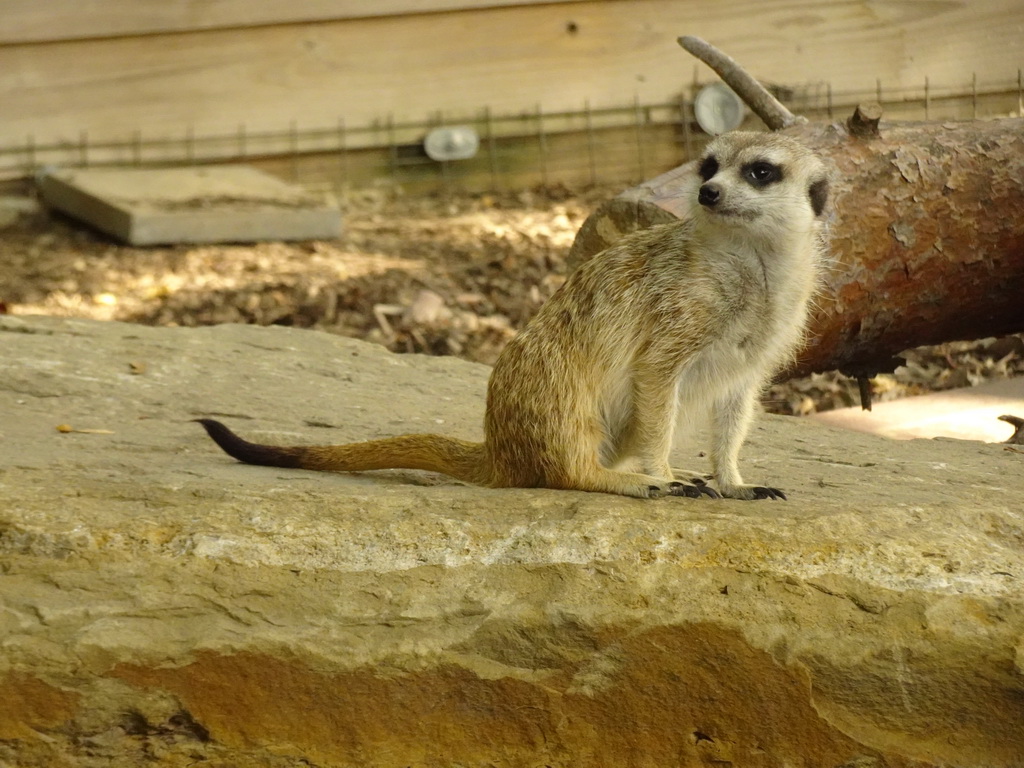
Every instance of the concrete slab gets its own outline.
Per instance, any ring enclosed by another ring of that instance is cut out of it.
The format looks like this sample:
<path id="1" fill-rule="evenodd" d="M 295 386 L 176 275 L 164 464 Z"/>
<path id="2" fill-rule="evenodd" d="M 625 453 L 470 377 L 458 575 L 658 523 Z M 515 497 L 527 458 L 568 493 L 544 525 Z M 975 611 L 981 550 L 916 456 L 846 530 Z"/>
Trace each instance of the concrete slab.
<path id="1" fill-rule="evenodd" d="M 1006 441 L 1015 431 L 1011 425 L 998 419 L 1000 415 L 1009 414 L 1024 417 L 1024 378 L 1015 378 L 969 388 L 952 390 L 876 404 L 871 412 L 863 411 L 859 406 L 816 414 L 808 418 L 821 423 L 897 439 L 930 438 L 941 437 L 998 442 Z"/>
<path id="2" fill-rule="evenodd" d="M 323 239 L 339 237 L 342 228 L 339 208 L 324 203 L 300 188 L 248 166 L 207 166 L 186 168 L 146 169 L 138 168 L 74 169 L 54 169 L 44 172 L 37 181 L 43 199 L 53 207 L 131 245 Z"/>

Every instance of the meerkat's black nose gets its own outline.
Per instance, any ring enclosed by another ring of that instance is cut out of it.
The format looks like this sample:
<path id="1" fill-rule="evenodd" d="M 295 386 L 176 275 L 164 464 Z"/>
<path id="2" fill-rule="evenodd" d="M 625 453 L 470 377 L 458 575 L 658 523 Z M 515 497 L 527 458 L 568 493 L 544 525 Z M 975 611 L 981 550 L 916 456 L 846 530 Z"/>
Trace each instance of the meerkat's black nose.
<path id="1" fill-rule="evenodd" d="M 720 189 L 715 184 L 706 183 L 700 187 L 698 195 L 698 200 L 701 205 L 708 207 L 714 207 L 719 202 L 721 195 Z"/>

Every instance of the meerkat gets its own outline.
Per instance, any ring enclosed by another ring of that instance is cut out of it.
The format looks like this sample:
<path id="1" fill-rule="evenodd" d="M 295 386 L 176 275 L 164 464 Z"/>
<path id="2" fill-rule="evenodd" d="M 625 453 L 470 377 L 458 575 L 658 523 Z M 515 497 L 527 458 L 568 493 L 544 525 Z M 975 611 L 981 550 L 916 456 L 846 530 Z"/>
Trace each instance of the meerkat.
<path id="1" fill-rule="evenodd" d="M 335 446 L 280 447 L 248 443 L 216 420 L 198 419 L 215 442 L 232 457 L 252 464 L 320 470 L 355 471 L 401 468 L 440 472 L 466 482 L 493 487 L 547 488 L 609 493 L 642 498 L 707 495 L 740 499 L 787 498 L 775 487 L 745 484 L 737 462 L 762 390 L 772 374 L 789 361 L 802 338 L 810 300 L 818 282 L 823 249 L 822 225 L 828 193 L 828 172 L 820 159 L 797 141 L 779 134 L 737 132 L 716 137 L 706 148 L 693 181 L 694 207 L 688 218 L 633 233 L 580 266 L 501 353 L 489 378 L 482 444 L 424 433 Z M 678 410 L 711 412 L 713 486 L 672 468 L 669 459 Z"/>

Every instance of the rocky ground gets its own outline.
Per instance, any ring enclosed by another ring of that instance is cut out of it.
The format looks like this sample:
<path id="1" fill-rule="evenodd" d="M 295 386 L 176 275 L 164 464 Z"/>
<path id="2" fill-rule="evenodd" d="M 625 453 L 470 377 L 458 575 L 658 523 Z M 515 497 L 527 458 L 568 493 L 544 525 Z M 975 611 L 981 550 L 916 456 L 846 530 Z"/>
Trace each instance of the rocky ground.
<path id="1" fill-rule="evenodd" d="M 412 198 L 390 189 L 353 192 L 344 198 L 345 234 L 339 241 L 146 248 L 123 247 L 66 218 L 43 211 L 27 198 L 0 198 L 0 311 L 16 315 L 36 313 L 169 326 L 197 326 L 231 322 L 317 328 L 382 344 L 394 351 L 457 356 L 471 361 L 493 363 L 503 346 L 566 278 L 565 258 L 576 232 L 591 210 L 616 190 L 600 189 L 581 192 L 554 188 L 489 195 L 451 194 Z M 1019 337 L 947 344 L 910 352 L 905 367 L 874 381 L 875 400 L 884 400 L 1024 373 L 1024 340 Z M 766 395 L 766 408 L 778 413 L 805 414 L 854 404 L 858 397 L 855 384 L 831 372 L 774 386 Z"/>
<path id="2" fill-rule="evenodd" d="M 964 440 L 893 440 L 824 426 L 812 420 L 765 415 L 757 420 L 740 459 L 747 480 L 783 487 L 790 500 L 638 499 L 569 491 L 477 488 L 422 471 L 326 473 L 241 465 L 219 451 L 191 418 L 217 415 L 252 440 L 336 443 L 417 431 L 480 439 L 487 367 L 449 357 L 394 355 L 375 345 L 327 333 L 245 325 L 187 328 L 0 315 L 0 766 L 15 768 L 107 768 L 111 766 L 239 768 L 527 768 L 725 768 L 970 768 L 1024 766 L 1024 479 L 1014 447 Z M 673 461 L 700 470 L 707 438 L 682 434 Z"/>

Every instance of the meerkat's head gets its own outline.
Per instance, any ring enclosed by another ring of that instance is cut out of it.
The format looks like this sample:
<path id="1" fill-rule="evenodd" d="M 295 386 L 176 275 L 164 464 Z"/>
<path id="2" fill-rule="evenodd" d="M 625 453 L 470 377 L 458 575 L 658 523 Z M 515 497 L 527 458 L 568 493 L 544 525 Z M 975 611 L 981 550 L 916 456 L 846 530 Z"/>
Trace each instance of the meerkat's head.
<path id="1" fill-rule="evenodd" d="M 792 138 L 773 133 L 733 132 L 719 136 L 707 146 L 699 165 L 700 183 L 697 200 L 707 222 L 738 228 L 750 234 L 761 232 L 769 236 L 784 230 L 793 233 L 811 233 L 817 231 L 824 215 L 829 193 L 828 173 L 825 165 L 813 152 Z"/>

